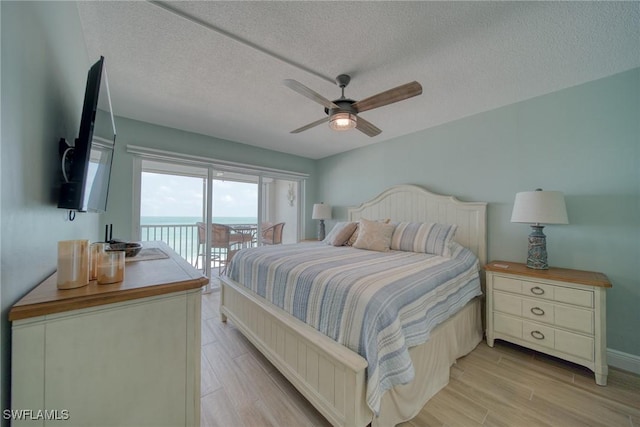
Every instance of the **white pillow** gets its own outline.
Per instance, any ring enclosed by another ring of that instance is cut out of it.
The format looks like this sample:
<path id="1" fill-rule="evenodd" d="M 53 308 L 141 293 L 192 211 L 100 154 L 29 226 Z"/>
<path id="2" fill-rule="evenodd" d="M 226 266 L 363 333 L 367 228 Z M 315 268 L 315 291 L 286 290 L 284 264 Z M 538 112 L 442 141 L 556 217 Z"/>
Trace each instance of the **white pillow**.
<path id="1" fill-rule="evenodd" d="M 329 245 L 336 246 L 343 246 L 348 240 L 355 230 L 357 225 L 357 222 L 337 222 L 331 231 L 326 237 L 323 242 Z"/>

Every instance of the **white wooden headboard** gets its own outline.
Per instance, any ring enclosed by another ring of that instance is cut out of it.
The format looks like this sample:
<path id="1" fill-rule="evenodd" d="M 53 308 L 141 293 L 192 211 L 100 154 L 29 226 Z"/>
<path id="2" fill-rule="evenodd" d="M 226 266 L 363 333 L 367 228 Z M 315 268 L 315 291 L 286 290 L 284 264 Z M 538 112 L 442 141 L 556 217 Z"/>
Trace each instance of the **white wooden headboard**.
<path id="1" fill-rule="evenodd" d="M 447 224 L 457 224 L 458 226 L 454 240 L 473 251 L 479 259 L 481 267 L 487 263 L 486 218 L 486 210 L 487 204 L 483 202 L 462 202 L 451 196 L 445 196 L 432 193 L 421 187 L 414 185 L 397 185 L 386 190 L 373 199 L 362 204 L 358 207 L 348 208 L 348 221 L 357 221 L 361 218 L 374 220 L 388 218 L 393 222 L 429 222 Z"/>

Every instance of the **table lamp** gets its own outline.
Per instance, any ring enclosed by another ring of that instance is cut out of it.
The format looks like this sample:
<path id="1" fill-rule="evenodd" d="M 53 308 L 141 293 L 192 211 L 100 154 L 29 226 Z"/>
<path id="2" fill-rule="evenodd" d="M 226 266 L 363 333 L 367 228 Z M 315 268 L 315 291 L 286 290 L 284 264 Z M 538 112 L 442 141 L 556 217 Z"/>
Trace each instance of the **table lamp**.
<path id="1" fill-rule="evenodd" d="M 319 224 L 318 235 L 318 240 L 320 241 L 324 240 L 325 236 L 325 228 L 324 219 L 331 219 L 331 206 L 322 203 L 318 203 L 313 205 L 312 219 L 316 219 L 320 220 Z"/>
<path id="2" fill-rule="evenodd" d="M 527 223 L 531 224 L 532 230 L 528 237 L 528 244 L 527 267 L 534 269 L 548 269 L 546 245 L 546 237 L 543 232 L 544 224 L 568 224 L 568 218 L 563 193 L 558 191 L 543 191 L 541 188 L 534 191 L 520 192 L 516 194 L 511 220 L 510 222 Z"/>

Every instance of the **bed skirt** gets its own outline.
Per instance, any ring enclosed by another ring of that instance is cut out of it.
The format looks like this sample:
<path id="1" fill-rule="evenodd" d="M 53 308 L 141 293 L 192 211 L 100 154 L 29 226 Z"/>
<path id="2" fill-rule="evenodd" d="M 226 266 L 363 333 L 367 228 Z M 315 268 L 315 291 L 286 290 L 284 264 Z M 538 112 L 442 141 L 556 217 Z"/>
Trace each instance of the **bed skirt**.
<path id="1" fill-rule="evenodd" d="M 460 311 L 432 331 L 429 341 L 424 344 L 408 349 L 414 366 L 416 379 L 409 384 L 396 386 L 386 392 L 382 399 L 381 405 L 380 416 L 373 419 L 372 427 L 389 427 L 414 418 L 420 411 L 427 401 L 447 385 L 449 381 L 450 369 L 457 359 L 470 353 L 482 340 L 481 312 L 482 298 L 475 298 Z"/>

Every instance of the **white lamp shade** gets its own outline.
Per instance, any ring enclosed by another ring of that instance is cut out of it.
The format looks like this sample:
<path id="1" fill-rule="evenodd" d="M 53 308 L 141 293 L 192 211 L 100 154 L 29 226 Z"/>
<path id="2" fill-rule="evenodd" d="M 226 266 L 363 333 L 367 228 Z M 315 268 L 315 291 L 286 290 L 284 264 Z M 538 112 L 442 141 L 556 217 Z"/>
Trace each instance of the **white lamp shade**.
<path id="1" fill-rule="evenodd" d="M 536 191 L 520 192 L 516 194 L 514 205 L 512 213 L 511 222 L 539 224 L 569 224 L 563 192 L 558 191 L 544 191 L 538 190 Z"/>
<path id="2" fill-rule="evenodd" d="M 312 219 L 331 219 L 331 206 L 326 204 L 320 203 L 313 205 Z"/>

